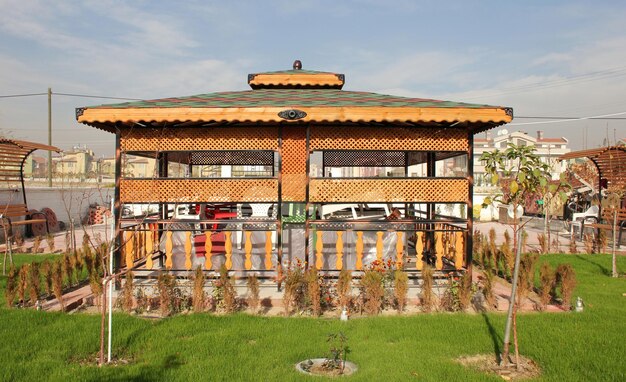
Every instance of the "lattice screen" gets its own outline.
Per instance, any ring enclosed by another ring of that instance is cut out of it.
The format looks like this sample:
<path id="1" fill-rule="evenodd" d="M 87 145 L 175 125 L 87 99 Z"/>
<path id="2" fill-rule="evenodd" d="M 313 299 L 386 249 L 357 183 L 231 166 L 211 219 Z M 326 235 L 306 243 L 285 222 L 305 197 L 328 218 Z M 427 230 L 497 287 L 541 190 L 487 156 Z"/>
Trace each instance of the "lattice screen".
<path id="1" fill-rule="evenodd" d="M 274 152 L 270 151 L 198 151 L 190 153 L 191 157 L 191 164 L 196 165 L 262 165 L 269 166 L 273 165 L 274 159 Z"/>
<path id="2" fill-rule="evenodd" d="M 323 153 L 323 162 L 325 167 L 356 167 L 377 166 L 400 167 L 406 166 L 406 157 L 405 152 L 397 151 L 327 151 Z"/>
<path id="3" fill-rule="evenodd" d="M 286 125 L 283 129 L 282 162 L 282 201 L 299 202 L 305 201 L 306 197 L 306 160 L 307 156 L 306 145 L 306 130 L 300 126 L 290 127 Z"/>
<path id="4" fill-rule="evenodd" d="M 312 150 L 390 150 L 413 151 L 468 151 L 467 131 L 462 129 L 446 128 L 448 129 L 383 127 L 378 128 L 361 126 L 356 127 L 319 125 L 311 127 L 311 140 L 310 144 Z"/>
<path id="5" fill-rule="evenodd" d="M 208 128 L 170 128 L 160 129 L 136 128 L 123 131 L 121 139 L 121 151 L 171 151 L 226 150 L 278 150 L 278 127 L 258 127 L 250 128 L 238 127 Z"/>
<path id="6" fill-rule="evenodd" d="M 120 199 L 122 203 L 149 203 L 168 202 L 172 203 L 195 202 L 278 202 L 278 181 L 274 179 L 171 179 L 154 180 L 134 179 L 122 179 L 120 183 Z"/>
<path id="7" fill-rule="evenodd" d="M 320 203 L 371 202 L 467 202 L 469 195 L 469 185 L 467 179 L 312 179 L 310 183 L 310 201 Z"/>

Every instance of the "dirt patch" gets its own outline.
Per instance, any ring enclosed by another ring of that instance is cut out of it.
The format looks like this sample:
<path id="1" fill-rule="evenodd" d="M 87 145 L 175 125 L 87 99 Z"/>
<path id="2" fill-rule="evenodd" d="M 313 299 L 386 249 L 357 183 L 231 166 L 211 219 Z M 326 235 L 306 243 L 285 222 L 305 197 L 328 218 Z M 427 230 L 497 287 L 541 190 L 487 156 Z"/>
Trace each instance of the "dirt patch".
<path id="1" fill-rule="evenodd" d="M 500 366 L 497 359 L 494 355 L 482 354 L 470 356 L 463 356 L 457 359 L 458 362 L 469 368 L 491 374 L 497 375 L 501 377 L 505 380 L 515 381 L 536 378 L 541 375 L 541 371 L 538 365 L 531 359 L 521 356 L 520 357 L 519 368 L 514 365 L 506 366 Z"/>

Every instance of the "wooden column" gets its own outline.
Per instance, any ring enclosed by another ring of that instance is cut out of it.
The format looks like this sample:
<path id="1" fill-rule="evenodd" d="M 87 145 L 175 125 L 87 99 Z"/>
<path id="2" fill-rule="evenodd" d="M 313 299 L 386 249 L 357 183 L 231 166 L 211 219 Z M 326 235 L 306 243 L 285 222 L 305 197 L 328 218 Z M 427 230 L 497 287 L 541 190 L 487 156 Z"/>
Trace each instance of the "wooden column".
<path id="1" fill-rule="evenodd" d="M 473 132 L 470 128 L 468 131 L 468 156 L 467 160 L 468 184 L 467 213 L 467 228 L 465 244 L 465 252 L 466 264 L 468 272 L 472 273 L 473 247 L 473 196 L 474 174 L 474 170 L 473 166 L 474 162 L 474 148 L 473 150 L 474 138 Z"/>

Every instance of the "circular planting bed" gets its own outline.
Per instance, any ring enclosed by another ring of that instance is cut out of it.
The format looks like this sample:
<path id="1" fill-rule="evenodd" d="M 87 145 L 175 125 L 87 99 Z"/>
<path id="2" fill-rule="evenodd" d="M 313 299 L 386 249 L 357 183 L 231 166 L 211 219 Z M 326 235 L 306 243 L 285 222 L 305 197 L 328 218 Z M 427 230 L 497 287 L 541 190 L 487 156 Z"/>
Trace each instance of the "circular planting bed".
<path id="1" fill-rule="evenodd" d="M 313 358 L 296 363 L 295 367 L 298 372 L 309 375 L 314 375 L 331 377 L 348 376 L 356 372 L 358 369 L 357 365 L 348 361 L 336 364 L 326 358 Z"/>

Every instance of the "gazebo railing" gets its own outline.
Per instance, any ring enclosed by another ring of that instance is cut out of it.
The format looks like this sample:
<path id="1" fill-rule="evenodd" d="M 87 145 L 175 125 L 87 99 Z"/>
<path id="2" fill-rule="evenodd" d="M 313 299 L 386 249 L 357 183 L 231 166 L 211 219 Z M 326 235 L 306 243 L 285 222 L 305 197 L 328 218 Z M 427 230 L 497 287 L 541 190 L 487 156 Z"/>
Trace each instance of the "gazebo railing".
<path id="1" fill-rule="evenodd" d="M 279 262 L 285 269 L 299 262 L 308 267 L 314 267 L 322 272 L 331 273 L 344 269 L 362 271 L 377 263 L 384 262 L 409 272 L 420 272 L 426 264 L 430 264 L 436 271 L 447 271 L 466 269 L 468 265 L 465 253 L 468 235 L 467 225 L 462 221 L 418 220 L 375 221 L 333 220 L 311 220 L 307 229 L 305 223 L 282 223 L 282 250 L 280 256 L 275 239 L 279 221 L 269 219 L 264 221 L 239 219 L 223 220 L 190 220 L 180 219 L 162 220 L 152 219 L 136 220 L 124 219 L 120 234 L 122 263 L 129 269 L 191 271 L 199 266 L 206 271 L 217 271 L 223 264 L 230 271 L 253 272 L 263 275 L 274 276 Z M 242 232 L 241 237 L 244 244 L 240 247 L 236 241 L 238 231 Z"/>

